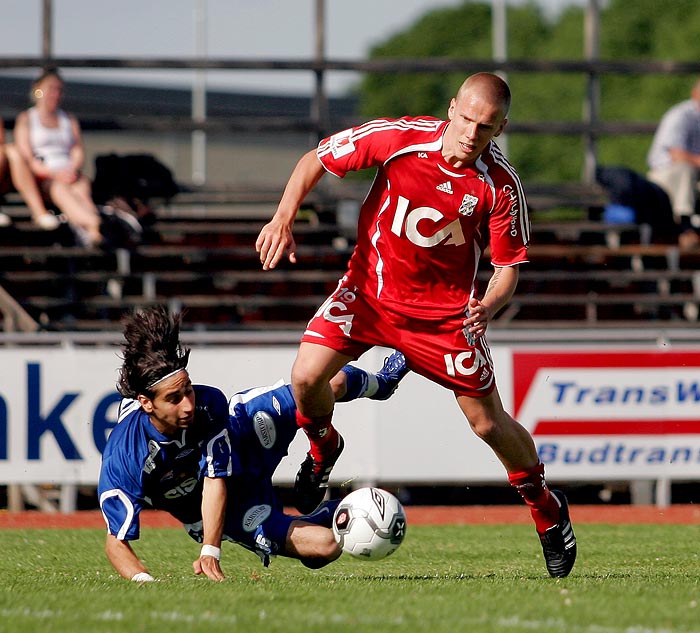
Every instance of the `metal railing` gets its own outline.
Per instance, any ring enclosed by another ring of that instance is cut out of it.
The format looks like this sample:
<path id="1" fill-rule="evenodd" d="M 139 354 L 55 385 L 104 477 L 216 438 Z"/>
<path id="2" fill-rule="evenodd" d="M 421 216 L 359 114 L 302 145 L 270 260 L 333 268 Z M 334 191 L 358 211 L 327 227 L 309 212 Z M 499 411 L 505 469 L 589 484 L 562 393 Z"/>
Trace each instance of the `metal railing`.
<path id="1" fill-rule="evenodd" d="M 314 29 L 314 53 L 311 59 L 258 59 L 202 57 L 197 58 L 141 57 L 57 57 L 53 55 L 53 0 L 42 0 L 42 55 L 35 57 L 0 57 L 0 69 L 39 68 L 49 66 L 68 68 L 152 70 L 304 71 L 313 75 L 315 88 L 311 103 L 308 121 L 297 122 L 296 128 L 309 130 L 320 139 L 329 133 L 328 96 L 325 87 L 325 77 L 332 72 L 387 73 L 439 73 L 460 72 L 466 74 L 483 70 L 504 73 L 563 73 L 584 75 L 587 79 L 587 88 L 582 105 L 582 120 L 578 122 L 511 122 L 509 133 L 536 133 L 580 135 L 584 142 L 584 181 L 592 184 L 597 160 L 596 140 L 603 134 L 650 134 L 657 123 L 602 122 L 599 117 L 601 96 L 600 77 L 612 74 L 666 74 L 687 75 L 700 74 L 700 62 L 661 60 L 600 60 L 600 0 L 588 0 L 584 17 L 584 60 L 529 60 L 505 59 L 502 53 L 494 52 L 494 59 L 412 58 L 364 60 L 329 59 L 326 55 L 326 0 L 315 0 Z M 200 81 L 193 84 L 192 115 L 190 121 L 172 120 L 165 122 L 175 129 L 192 131 L 192 146 L 197 145 L 201 156 L 203 134 L 212 129 L 237 129 L 231 117 L 226 125 L 219 121 L 209 121 L 206 112 L 206 98 L 198 93 L 207 88 Z M 118 124 L 129 128 L 163 126 L 163 118 L 123 120 Z M 494 34 L 504 37 L 506 33 L 503 12 L 494 11 Z M 254 122 L 257 127 L 276 124 L 268 122 Z M 202 167 L 194 166 L 193 173 Z"/>

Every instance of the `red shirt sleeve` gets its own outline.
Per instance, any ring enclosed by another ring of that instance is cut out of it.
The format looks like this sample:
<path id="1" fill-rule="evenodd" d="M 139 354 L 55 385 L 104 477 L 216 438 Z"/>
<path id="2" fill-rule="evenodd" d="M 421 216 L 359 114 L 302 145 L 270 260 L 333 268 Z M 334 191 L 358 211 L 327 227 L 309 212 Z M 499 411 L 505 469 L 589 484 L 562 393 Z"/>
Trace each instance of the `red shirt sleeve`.
<path id="1" fill-rule="evenodd" d="M 426 132 L 438 139 L 441 133 L 440 128 L 445 123 L 440 120 L 428 117 L 419 118 L 406 117 L 398 119 L 376 119 L 355 127 L 338 132 L 321 141 L 317 149 L 317 156 L 327 171 L 341 178 L 349 172 L 382 165 L 398 152 L 403 151 L 418 137 L 424 142 Z"/>
<path id="2" fill-rule="evenodd" d="M 515 172 L 509 173 L 502 169 L 501 177 L 496 183 L 496 199 L 494 207 L 489 219 L 489 226 L 491 253 L 491 261 L 494 266 L 509 266 L 528 262 L 527 248 L 529 244 L 530 226 L 527 205 L 521 183 Z"/>

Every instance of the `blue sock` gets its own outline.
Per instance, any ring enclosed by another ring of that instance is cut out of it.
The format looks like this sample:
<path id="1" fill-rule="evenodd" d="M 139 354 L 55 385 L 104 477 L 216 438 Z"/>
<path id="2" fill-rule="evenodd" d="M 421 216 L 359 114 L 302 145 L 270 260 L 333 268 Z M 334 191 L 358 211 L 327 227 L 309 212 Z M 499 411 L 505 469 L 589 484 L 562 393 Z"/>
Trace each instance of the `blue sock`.
<path id="1" fill-rule="evenodd" d="M 347 376 L 347 393 L 337 401 L 340 402 L 348 402 L 354 400 L 363 396 L 367 390 L 369 382 L 368 374 L 363 370 L 352 365 L 347 365 L 342 368 L 342 370 Z"/>

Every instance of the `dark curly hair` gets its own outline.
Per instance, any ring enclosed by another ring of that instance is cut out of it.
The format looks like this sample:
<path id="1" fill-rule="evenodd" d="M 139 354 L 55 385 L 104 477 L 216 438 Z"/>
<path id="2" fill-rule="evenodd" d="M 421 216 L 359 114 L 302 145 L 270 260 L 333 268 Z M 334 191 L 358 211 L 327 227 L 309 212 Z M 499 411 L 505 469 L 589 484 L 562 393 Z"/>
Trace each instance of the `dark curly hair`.
<path id="1" fill-rule="evenodd" d="M 136 398 L 140 393 L 153 398 L 152 385 L 171 372 L 186 368 L 191 350 L 183 347 L 179 340 L 180 325 L 182 314 L 172 314 L 162 305 L 129 314 L 123 320 L 125 343 L 122 344 L 123 360 L 117 385 L 117 389 L 123 397 Z"/>

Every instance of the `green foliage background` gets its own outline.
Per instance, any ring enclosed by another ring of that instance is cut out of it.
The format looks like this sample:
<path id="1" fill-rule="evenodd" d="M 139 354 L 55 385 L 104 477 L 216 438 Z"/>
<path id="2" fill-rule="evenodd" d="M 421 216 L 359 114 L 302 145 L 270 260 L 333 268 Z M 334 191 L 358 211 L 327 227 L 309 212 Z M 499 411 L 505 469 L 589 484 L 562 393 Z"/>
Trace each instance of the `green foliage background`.
<path id="1" fill-rule="evenodd" d="M 656 60 L 697 61 L 700 57 L 700 4 L 694 0 L 675 0 L 668 2 L 653 0 L 612 0 L 602 5 L 601 16 L 601 60 Z M 373 59 L 392 58 L 439 57 L 471 60 L 490 59 L 492 52 L 491 3 L 470 0 L 458 7 L 434 10 L 407 29 L 374 48 L 369 56 Z M 445 116 L 449 102 L 464 78 L 464 74 L 416 73 L 377 73 L 366 76 L 358 87 L 363 117 L 414 115 Z M 582 60 L 584 56 L 584 10 L 578 7 L 570 7 L 554 18 L 548 19 L 534 2 L 508 8 L 508 58 L 524 60 Z M 694 77 L 668 74 L 632 75 L 609 74 L 601 80 L 601 119 L 605 121 L 626 121 L 655 123 L 670 106 L 688 97 Z M 514 96 L 509 120 L 522 122 L 581 121 L 587 79 L 584 74 L 554 73 L 510 73 L 508 77 Z M 508 149 L 510 158 L 525 181 L 552 182 L 580 179 L 582 170 L 583 144 L 577 136 L 526 134 L 509 134 Z M 600 164 L 627 166 L 642 173 L 646 171 L 645 158 L 652 136 L 636 134 L 599 138 L 598 148 Z"/>

